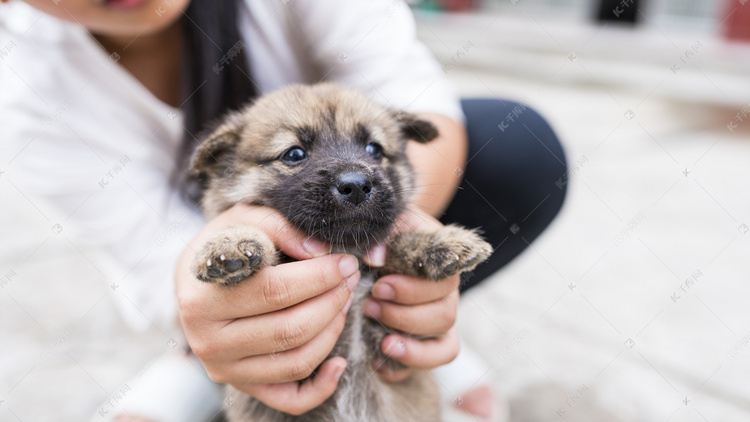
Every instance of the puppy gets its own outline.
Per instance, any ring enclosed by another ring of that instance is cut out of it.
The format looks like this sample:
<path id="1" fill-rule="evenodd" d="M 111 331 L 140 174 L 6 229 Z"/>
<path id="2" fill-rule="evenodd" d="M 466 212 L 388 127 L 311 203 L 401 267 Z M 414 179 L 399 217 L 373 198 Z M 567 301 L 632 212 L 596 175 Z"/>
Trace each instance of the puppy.
<path id="1" fill-rule="evenodd" d="M 415 421 L 434 422 L 440 420 L 439 392 L 430 373 L 418 371 L 400 383 L 385 383 L 373 374 L 373 359 L 398 367 L 398 363 L 382 355 L 379 345 L 388 332 L 382 324 L 364 317 L 360 307 L 378 276 L 397 273 L 433 280 L 438 280 L 472 269 L 489 256 L 492 248 L 473 231 L 450 225 L 435 231 L 415 231 L 396 234 L 389 239 L 399 214 L 404 211 L 414 187 L 414 178 L 405 151 L 407 139 L 425 143 L 437 137 L 437 129 L 429 122 L 409 113 L 385 109 L 357 91 L 334 84 L 321 84 L 312 86 L 290 86 L 262 97 L 246 108 L 228 115 L 194 153 L 190 167 L 204 187 L 202 203 L 205 214 L 210 218 L 239 202 L 275 208 L 293 225 L 309 236 L 330 243 L 336 252 L 347 252 L 361 257 L 372 246 L 387 240 L 388 250 L 385 267 L 377 269 L 364 267 L 344 329 L 330 356 L 343 356 L 349 362 L 334 395 L 317 408 L 299 416 L 282 413 L 228 387 L 231 397 L 241 397 L 225 409 L 230 422 L 300 421 L 371 422 Z M 263 268 L 279 262 L 278 252 L 265 234 L 252 227 L 238 226 L 223 231 L 207 242 L 194 259 L 193 272 L 199 280 L 231 286 Z"/>

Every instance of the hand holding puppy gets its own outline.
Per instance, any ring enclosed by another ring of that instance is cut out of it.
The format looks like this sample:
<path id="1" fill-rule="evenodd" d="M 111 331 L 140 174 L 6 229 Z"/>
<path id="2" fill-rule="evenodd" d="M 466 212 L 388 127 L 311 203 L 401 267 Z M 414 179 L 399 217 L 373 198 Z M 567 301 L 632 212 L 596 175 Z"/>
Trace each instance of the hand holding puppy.
<path id="1" fill-rule="evenodd" d="M 299 383 L 328 356 L 343 328 L 346 312 L 351 304 L 351 291 L 359 280 L 359 273 L 352 257 L 339 254 L 329 256 L 327 245 L 306 238 L 274 211 L 267 208 L 238 204 L 210 221 L 190 243 L 180 258 L 176 280 L 181 322 L 193 351 L 202 361 L 212 379 L 229 384 L 272 407 L 290 414 L 300 414 L 318 406 L 334 393 L 346 364 L 344 358 L 336 357 L 326 360 L 312 379 Z M 378 280 L 373 291 L 373 297 L 365 303 L 365 313 L 388 326 L 406 332 L 436 336 L 425 341 L 393 333 L 384 339 L 380 347 L 385 354 L 407 366 L 430 369 L 451 362 L 459 351 L 459 340 L 453 325 L 457 313 L 459 276 L 454 276 L 437 283 L 429 283 L 422 279 L 392 273 Z M 195 283 L 189 269 L 193 253 L 216 232 L 237 224 L 246 224 L 258 227 L 266 233 L 284 253 L 301 261 L 268 268 L 253 276 L 253 281 L 238 284 L 230 291 L 216 284 Z M 414 208 L 401 216 L 398 226 L 400 230 L 440 228 L 439 221 Z M 412 368 L 395 371 L 388 365 L 383 365 L 379 373 L 383 380 L 396 383 L 411 374 Z M 383 266 L 386 252 L 383 246 L 377 246 L 365 259 L 369 265 Z M 293 326 L 300 327 L 297 333 L 291 336 L 278 335 Z M 368 303 L 376 303 L 377 311 Z"/>
<path id="2" fill-rule="evenodd" d="M 181 323 L 193 352 L 200 358 L 212 379 L 229 384 L 272 407 L 291 414 L 300 414 L 318 406 L 334 392 L 347 363 L 341 356 L 327 359 L 313 377 L 304 381 L 323 361 L 333 348 L 344 326 L 346 312 L 351 304 L 351 291 L 359 280 L 356 258 L 342 254 L 327 255 L 328 247 L 318 241 L 309 240 L 285 221 L 279 214 L 268 208 L 238 204 L 211 220 L 190 243 L 181 256 L 176 273 L 176 288 Z M 300 261 L 266 268 L 253 275 L 247 282 L 239 283 L 228 288 L 214 283 L 198 283 L 190 272 L 190 264 L 194 254 L 212 235 L 226 228 L 239 224 L 254 226 L 266 233 L 283 252 Z"/>
<path id="3" fill-rule="evenodd" d="M 364 304 L 365 315 L 375 319 L 387 326 L 404 332 L 431 337 L 425 340 L 396 334 L 387 335 L 380 346 L 384 354 L 406 366 L 406 369 L 396 370 L 390 365 L 376 365 L 381 379 L 390 382 L 398 382 L 409 376 L 414 368 L 432 369 L 450 363 L 457 355 L 460 347 L 459 340 L 454 324 L 457 316 L 460 276 L 454 275 L 438 282 L 429 282 L 424 279 L 397 274 L 390 274 L 377 280 L 373 288 L 372 295 Z M 396 227 L 397 232 L 413 231 L 418 229 L 431 230 L 444 227 L 438 220 L 413 205 L 400 217 Z M 377 245 L 363 258 L 367 264 L 374 267 L 383 267 L 387 253 L 385 245 Z"/>

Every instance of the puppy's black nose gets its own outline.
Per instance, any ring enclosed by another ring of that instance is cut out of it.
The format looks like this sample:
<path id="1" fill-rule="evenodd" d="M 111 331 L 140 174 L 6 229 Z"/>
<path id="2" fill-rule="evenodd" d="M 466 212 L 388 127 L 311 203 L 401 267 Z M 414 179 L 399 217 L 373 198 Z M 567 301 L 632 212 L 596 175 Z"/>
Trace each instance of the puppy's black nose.
<path id="1" fill-rule="evenodd" d="M 339 195 L 342 199 L 357 205 L 363 202 L 370 196 L 372 189 L 372 183 L 365 173 L 353 171 L 351 172 L 344 172 L 339 175 L 338 182 L 336 186 Z"/>

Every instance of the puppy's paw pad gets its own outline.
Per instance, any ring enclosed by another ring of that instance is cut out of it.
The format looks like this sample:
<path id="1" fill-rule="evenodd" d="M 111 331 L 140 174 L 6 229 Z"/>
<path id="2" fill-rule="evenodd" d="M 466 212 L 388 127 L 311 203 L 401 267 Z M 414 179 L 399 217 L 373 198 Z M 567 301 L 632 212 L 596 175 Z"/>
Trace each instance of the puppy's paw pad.
<path id="1" fill-rule="evenodd" d="M 246 240 L 234 241 L 228 238 L 220 238 L 209 241 L 198 255 L 194 263 L 194 274 L 200 281 L 221 283 L 226 285 L 236 283 L 251 275 L 263 267 L 263 255 L 265 251 L 259 243 L 253 240 Z"/>
<path id="2" fill-rule="evenodd" d="M 417 262 L 417 266 L 422 273 L 429 278 L 434 279 L 441 279 L 452 275 L 458 272 L 461 264 L 461 257 L 455 253 L 453 249 L 444 245 L 439 244 L 425 249 L 424 259 Z"/>

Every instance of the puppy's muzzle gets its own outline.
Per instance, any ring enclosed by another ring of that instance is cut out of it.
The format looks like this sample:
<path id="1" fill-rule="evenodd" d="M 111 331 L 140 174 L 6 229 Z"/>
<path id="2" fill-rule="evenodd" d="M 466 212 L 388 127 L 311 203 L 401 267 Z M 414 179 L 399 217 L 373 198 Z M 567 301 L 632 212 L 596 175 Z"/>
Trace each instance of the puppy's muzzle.
<path id="1" fill-rule="evenodd" d="M 369 176 L 360 171 L 343 171 L 338 177 L 336 184 L 336 192 L 341 200 L 348 202 L 354 205 L 358 205 L 364 202 L 372 196 L 373 187 Z"/>

